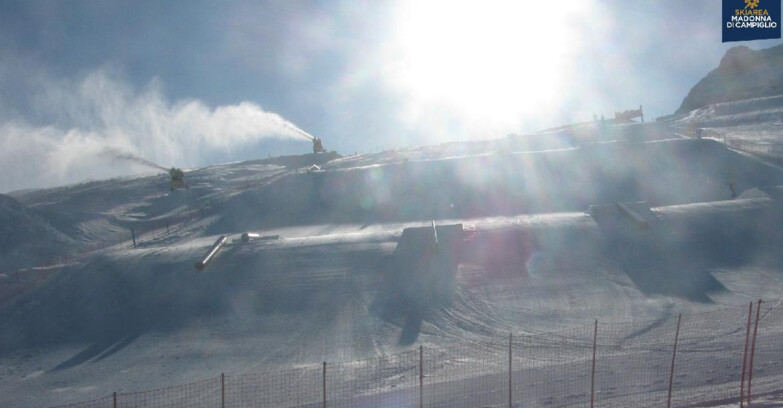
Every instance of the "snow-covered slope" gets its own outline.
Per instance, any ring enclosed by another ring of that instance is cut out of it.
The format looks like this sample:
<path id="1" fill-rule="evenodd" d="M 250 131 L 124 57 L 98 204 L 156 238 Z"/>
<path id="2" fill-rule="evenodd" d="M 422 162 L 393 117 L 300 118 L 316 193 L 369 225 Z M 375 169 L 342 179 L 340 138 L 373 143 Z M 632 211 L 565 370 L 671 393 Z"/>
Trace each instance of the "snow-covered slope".
<path id="1" fill-rule="evenodd" d="M 166 175 L 96 182 L 83 185 L 16 194 L 26 206 L 63 217 L 60 222 L 82 240 L 94 244 L 126 232 L 123 242 L 85 255 L 64 266 L 43 283 L 0 304 L 0 398 L 21 407 L 80 401 L 119 392 L 149 389 L 202 379 L 224 372 L 235 374 L 331 361 L 375 357 L 409 349 L 415 343 L 434 348 L 465 341 L 483 341 L 514 333 L 529 334 L 584 325 L 594 320 L 636 322 L 713 309 L 718 305 L 740 305 L 759 297 L 776 298 L 783 289 L 780 225 L 783 219 L 776 195 L 757 190 L 733 201 L 725 173 L 731 169 L 738 192 L 783 183 L 783 173 L 708 140 L 659 140 L 642 143 L 606 136 L 601 144 L 578 143 L 556 150 L 497 153 L 508 141 L 402 150 L 319 162 L 323 170 L 286 167 L 265 160 L 215 166 L 186 172 L 191 190 L 169 193 Z M 465 229 L 451 307 L 426 309 L 411 332 L 411 315 L 387 309 L 393 252 L 405 227 L 428 225 L 433 218 L 440 225 L 462 223 Z M 230 244 L 204 272 L 197 271 L 192 265 L 221 233 L 236 241 L 244 231 L 256 231 L 270 239 Z M 132 249 L 127 230 L 170 220 L 171 231 L 160 229 Z M 648 217 L 641 228 L 616 203 L 642 201 L 648 204 L 627 204 Z M 306 156 L 293 161 L 298 165 L 324 157 Z"/>
<path id="2" fill-rule="evenodd" d="M 754 186 L 783 184 L 783 174 L 723 147 L 718 142 L 680 139 L 661 142 L 637 143 L 619 142 L 585 145 L 575 148 L 541 152 L 499 153 L 417 161 L 401 159 L 394 163 L 346 167 L 344 162 L 327 165 L 324 172 L 292 174 L 265 188 L 243 192 L 227 202 L 220 221 L 210 229 L 210 233 L 222 233 L 263 226 L 320 223 L 370 223 L 556 212 L 585 211 L 589 205 L 625 201 L 644 201 L 656 206 L 727 199 L 732 196 L 727 186 L 726 171 L 735 174 L 738 190 Z"/>
<path id="3" fill-rule="evenodd" d="M 33 266 L 76 250 L 78 246 L 76 242 L 57 228 L 39 213 L 28 208 L 16 200 L 6 195 L 0 195 L 0 262 L 5 270 L 27 266 Z"/>

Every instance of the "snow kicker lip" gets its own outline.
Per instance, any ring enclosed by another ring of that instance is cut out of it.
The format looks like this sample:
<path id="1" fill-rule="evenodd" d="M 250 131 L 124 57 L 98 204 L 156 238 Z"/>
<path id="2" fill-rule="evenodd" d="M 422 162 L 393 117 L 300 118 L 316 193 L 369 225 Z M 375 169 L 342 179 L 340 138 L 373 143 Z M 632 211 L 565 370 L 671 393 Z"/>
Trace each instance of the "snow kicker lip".
<path id="1" fill-rule="evenodd" d="M 667 140 L 642 143 L 613 143 L 585 146 L 576 149 L 526 153 L 470 156 L 428 161 L 410 162 L 300 174 L 290 174 L 261 189 L 236 196 L 227 203 L 222 219 L 208 231 L 214 234 L 262 227 L 321 223 L 362 223 L 457 219 L 491 216 L 583 211 L 591 204 L 646 201 L 654 207 L 729 199 L 731 193 L 725 174 L 732 171 L 737 192 L 757 186 L 783 183 L 783 173 L 735 153 L 712 140 Z"/>

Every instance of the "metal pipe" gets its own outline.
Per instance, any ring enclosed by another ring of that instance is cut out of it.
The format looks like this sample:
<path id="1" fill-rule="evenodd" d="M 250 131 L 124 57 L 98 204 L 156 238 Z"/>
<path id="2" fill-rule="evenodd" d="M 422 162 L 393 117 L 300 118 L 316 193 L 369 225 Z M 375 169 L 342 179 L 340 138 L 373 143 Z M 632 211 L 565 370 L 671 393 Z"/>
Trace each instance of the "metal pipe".
<path id="1" fill-rule="evenodd" d="M 756 314 L 754 329 L 752 340 L 750 361 L 749 365 L 748 392 L 748 405 L 751 405 L 752 401 L 752 394 L 751 389 L 753 374 L 753 369 L 755 353 L 756 340 L 757 336 L 758 326 L 760 315 L 760 311 L 762 300 L 759 298 L 757 307 Z"/>
<path id="2" fill-rule="evenodd" d="M 508 393 L 509 391 L 508 399 L 509 397 L 508 404 L 508 408 L 512 408 L 513 395 L 512 372 L 512 344 L 513 334 L 509 332 L 508 363 L 509 364 L 508 371 L 508 380 L 509 386 Z"/>
<path id="3" fill-rule="evenodd" d="M 218 238 L 212 246 L 203 257 L 202 257 L 200 261 L 195 264 L 195 268 L 199 270 L 205 269 L 208 264 L 212 261 L 219 250 L 225 244 L 227 240 L 227 236 L 223 235 Z"/>
<path id="4" fill-rule="evenodd" d="M 744 388 L 745 382 L 746 368 L 749 340 L 750 328 L 752 320 L 752 314 L 753 302 L 750 302 L 748 313 L 748 318 L 747 323 L 745 345 L 744 349 L 742 369 L 741 378 L 741 387 L 740 404 L 740 408 L 744 408 Z"/>
<path id="5" fill-rule="evenodd" d="M 260 238 L 260 234 L 251 232 L 246 232 L 241 235 L 241 240 L 245 243 L 247 243 L 252 240 L 258 239 Z"/>
<path id="6" fill-rule="evenodd" d="M 594 327 L 593 356 L 592 361 L 591 384 L 591 393 L 590 408 L 594 407 L 595 382 L 596 355 L 597 345 L 597 339 L 598 321 L 596 318 Z"/>
<path id="7" fill-rule="evenodd" d="M 671 401 L 673 385 L 673 379 L 675 366 L 675 362 L 680 328 L 682 314 L 680 313 L 678 316 L 675 338 L 671 363 L 670 373 L 667 402 L 667 408 L 671 408 Z"/>
<path id="8" fill-rule="evenodd" d="M 424 377 L 423 370 L 423 345 L 420 345 L 419 354 L 419 408 L 423 408 L 423 381 Z"/>

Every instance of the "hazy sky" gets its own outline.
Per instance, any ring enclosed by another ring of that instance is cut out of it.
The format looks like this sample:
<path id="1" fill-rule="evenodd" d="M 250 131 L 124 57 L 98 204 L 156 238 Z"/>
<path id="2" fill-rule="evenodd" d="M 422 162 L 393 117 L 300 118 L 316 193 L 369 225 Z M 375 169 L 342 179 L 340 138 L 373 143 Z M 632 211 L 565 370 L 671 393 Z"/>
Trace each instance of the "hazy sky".
<path id="1" fill-rule="evenodd" d="M 740 43 L 756 49 L 778 45 L 780 40 L 721 44 L 720 0 L 672 0 L 643 2 L 583 0 L 550 2 L 516 1 L 211 1 L 5 0 L 0 7 L 0 192 L 117 175 L 141 170 L 112 164 L 100 154 L 104 147 L 125 150 L 165 165 L 200 166 L 221 161 L 248 159 L 283 153 L 306 153 L 311 146 L 280 123 L 291 123 L 323 139 L 326 147 L 343 153 L 471 139 L 494 138 L 580 121 L 643 105 L 648 118 L 674 112 L 692 85 L 717 65 L 726 49 Z"/>

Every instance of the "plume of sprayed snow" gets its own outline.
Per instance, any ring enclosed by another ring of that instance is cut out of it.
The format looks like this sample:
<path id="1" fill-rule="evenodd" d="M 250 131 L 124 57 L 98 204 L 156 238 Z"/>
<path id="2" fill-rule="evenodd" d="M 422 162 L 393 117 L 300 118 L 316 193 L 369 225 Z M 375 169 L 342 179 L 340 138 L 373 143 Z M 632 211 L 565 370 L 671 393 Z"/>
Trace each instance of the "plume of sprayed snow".
<path id="1" fill-rule="evenodd" d="M 120 160 L 125 160 L 140 164 L 151 168 L 166 171 L 169 169 L 157 164 L 138 156 L 131 153 L 119 150 L 115 148 L 110 148 L 106 147 L 101 153 L 113 159 Z"/>
<path id="2" fill-rule="evenodd" d="M 42 94 L 38 95 L 36 108 L 52 117 L 52 125 L 40 126 L 19 120 L 0 123 L 0 191 L 51 186 L 91 179 L 99 179 L 140 172 L 141 166 L 166 170 L 160 163 L 181 167 L 196 167 L 212 164 L 211 157 L 238 157 L 252 144 L 266 138 L 312 140 L 312 136 L 278 115 L 249 102 L 211 108 L 198 100 L 182 100 L 171 102 L 164 97 L 159 83 L 154 81 L 141 91 L 136 91 L 119 79 L 100 69 L 79 81 L 44 81 Z"/>

